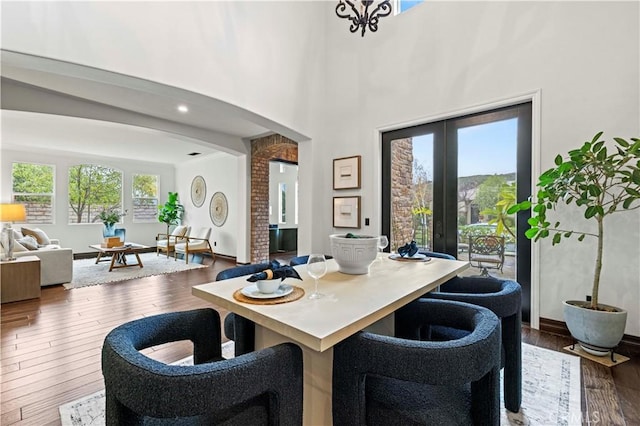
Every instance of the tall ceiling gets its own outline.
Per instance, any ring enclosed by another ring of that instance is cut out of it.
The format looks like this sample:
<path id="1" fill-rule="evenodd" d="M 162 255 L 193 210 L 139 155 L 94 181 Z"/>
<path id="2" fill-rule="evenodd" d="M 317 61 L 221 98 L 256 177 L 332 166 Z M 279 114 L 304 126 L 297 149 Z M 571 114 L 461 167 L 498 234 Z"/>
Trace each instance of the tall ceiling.
<path id="1" fill-rule="evenodd" d="M 244 152 L 244 140 L 276 131 L 295 140 L 305 140 L 304 136 L 246 110 L 200 94 L 146 80 L 84 66 L 2 50 L 2 149 L 36 150 L 47 149 L 67 154 L 73 153 L 138 159 L 148 161 L 173 164 L 192 159 L 189 153 L 211 154 L 220 150 L 230 152 Z M 188 106 L 188 113 L 178 111 L 178 105 Z"/>

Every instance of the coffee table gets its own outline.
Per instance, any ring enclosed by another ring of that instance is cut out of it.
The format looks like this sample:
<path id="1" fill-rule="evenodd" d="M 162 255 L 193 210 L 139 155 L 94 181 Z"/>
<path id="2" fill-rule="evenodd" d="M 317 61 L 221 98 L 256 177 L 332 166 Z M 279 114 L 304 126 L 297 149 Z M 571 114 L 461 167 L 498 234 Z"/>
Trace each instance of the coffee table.
<path id="1" fill-rule="evenodd" d="M 101 256 L 111 255 L 111 261 L 109 271 L 110 272 L 114 269 L 137 266 L 141 268 L 144 267 L 138 253 L 151 247 L 140 244 L 126 242 L 123 246 L 107 248 L 109 247 L 103 247 L 99 244 L 90 245 L 89 247 L 98 251 L 99 252 L 95 263 L 98 264 L 101 260 Z M 136 256 L 137 263 L 127 263 L 126 255 L 131 254 Z"/>

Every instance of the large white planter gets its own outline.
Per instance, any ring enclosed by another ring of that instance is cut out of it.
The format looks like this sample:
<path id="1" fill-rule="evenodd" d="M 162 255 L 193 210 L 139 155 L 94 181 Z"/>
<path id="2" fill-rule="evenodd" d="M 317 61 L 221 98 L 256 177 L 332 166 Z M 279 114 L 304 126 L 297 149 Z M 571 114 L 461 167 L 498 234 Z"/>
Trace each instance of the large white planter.
<path id="1" fill-rule="evenodd" d="M 589 302 L 579 301 L 565 301 L 563 304 L 564 318 L 567 326 L 572 335 L 579 343 L 582 348 L 589 353 L 599 356 L 604 356 L 609 354 L 609 350 L 615 348 L 619 343 L 623 337 L 626 325 L 627 311 L 623 309 L 603 304 L 597 306 L 605 307 L 611 310 L 611 312 L 588 309 L 582 306 L 589 306 Z"/>

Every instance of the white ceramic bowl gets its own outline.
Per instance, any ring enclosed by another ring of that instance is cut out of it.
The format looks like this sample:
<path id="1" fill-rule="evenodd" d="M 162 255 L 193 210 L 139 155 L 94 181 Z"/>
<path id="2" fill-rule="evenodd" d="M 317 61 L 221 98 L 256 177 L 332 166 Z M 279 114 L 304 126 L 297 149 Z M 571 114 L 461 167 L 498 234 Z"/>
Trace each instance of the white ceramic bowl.
<path id="1" fill-rule="evenodd" d="M 346 238 L 344 234 L 330 234 L 331 248 L 331 252 L 339 267 L 339 271 L 348 274 L 356 275 L 363 274 L 368 274 L 370 266 L 376 258 L 378 251 L 377 245 L 378 243 L 378 237 L 368 236 L 361 236 L 358 238 Z"/>
<path id="2" fill-rule="evenodd" d="M 275 279 L 271 280 L 259 280 L 255 283 L 260 293 L 269 294 L 274 293 L 279 287 L 281 283 L 281 279 Z"/>

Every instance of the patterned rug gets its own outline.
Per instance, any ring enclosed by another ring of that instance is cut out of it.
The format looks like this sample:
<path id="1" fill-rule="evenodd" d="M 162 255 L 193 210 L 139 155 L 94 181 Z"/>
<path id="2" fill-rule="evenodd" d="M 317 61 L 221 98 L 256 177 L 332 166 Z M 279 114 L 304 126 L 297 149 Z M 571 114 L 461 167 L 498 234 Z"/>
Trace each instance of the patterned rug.
<path id="1" fill-rule="evenodd" d="M 573 356 L 529 345 L 523 343 L 523 398 L 522 407 L 519 413 L 509 413 L 502 407 L 501 425 L 537 425 L 541 426 L 558 425 L 581 425 L 580 374 L 580 357 Z M 96 393 L 64 405 L 59 408 L 62 426 L 105 425 L 104 410 L 105 399 L 103 390 Z M 226 359 L 234 356 L 233 342 L 227 342 L 223 347 L 223 355 Z M 191 359 L 189 358 L 176 363 L 191 364 Z"/>
<path id="2" fill-rule="evenodd" d="M 152 253 L 143 253 L 139 254 L 143 267 L 134 266 L 130 267 L 114 269 L 109 273 L 110 261 L 101 261 L 96 265 L 95 258 L 75 260 L 73 263 L 73 278 L 71 282 L 63 285 L 67 289 L 71 289 L 108 283 L 176 272 L 206 267 L 208 266 L 190 261 L 187 265 L 184 260 L 176 260 L 172 257 L 168 257 L 162 254 L 158 256 L 155 252 Z M 127 255 L 127 262 L 132 264 L 137 262 L 135 255 Z"/>

